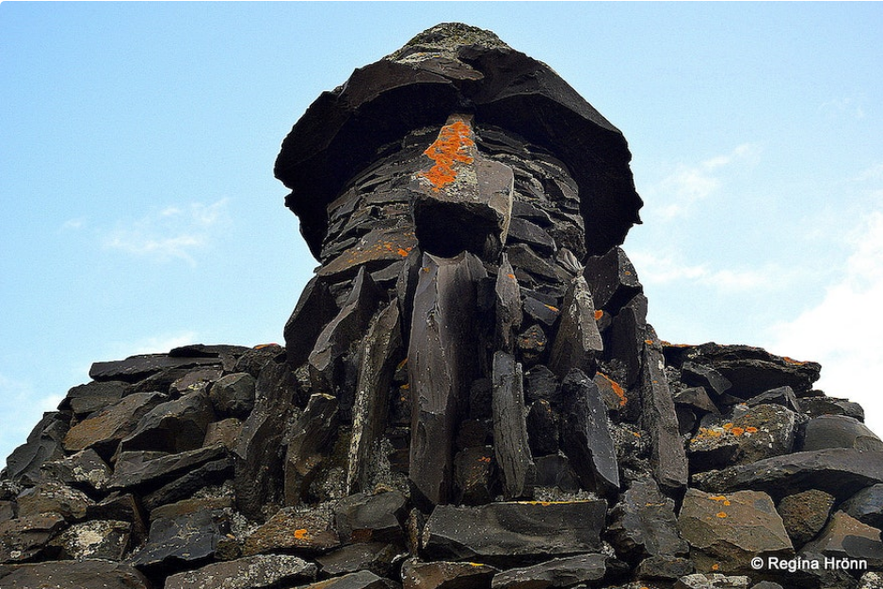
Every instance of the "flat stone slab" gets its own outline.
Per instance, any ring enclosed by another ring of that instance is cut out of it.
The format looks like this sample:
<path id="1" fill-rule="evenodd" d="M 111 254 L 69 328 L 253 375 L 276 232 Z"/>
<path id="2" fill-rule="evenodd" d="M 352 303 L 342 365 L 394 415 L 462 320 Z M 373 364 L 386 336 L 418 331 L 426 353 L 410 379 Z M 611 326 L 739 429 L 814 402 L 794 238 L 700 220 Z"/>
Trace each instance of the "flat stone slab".
<path id="1" fill-rule="evenodd" d="M 17 565 L 0 565 L 0 586 L 6 589 L 151 589 L 151 585 L 143 575 L 130 565 L 101 560 L 84 560 L 82 561 L 64 561 Z"/>
<path id="2" fill-rule="evenodd" d="M 317 572 L 317 566 L 294 556 L 293 555 L 257 555 L 226 562 L 213 563 L 199 569 L 171 575 L 166 581 L 164 589 L 204 589 L 209 587 L 213 589 L 269 589 L 283 586 L 292 586 L 296 584 L 314 580 Z"/>
<path id="3" fill-rule="evenodd" d="M 590 553 L 577 556 L 555 559 L 528 567 L 510 569 L 500 573 L 494 577 L 491 585 L 492 589 L 545 589 L 549 587 L 568 587 L 582 583 L 587 583 L 601 579 L 606 573 L 606 556 L 596 553 Z"/>
<path id="4" fill-rule="evenodd" d="M 562 556 L 595 551 L 601 547 L 600 534 L 604 527 L 607 504 L 602 500 L 565 502 L 500 502 L 477 507 L 461 507 L 446 505 L 436 507 L 429 519 L 424 530 L 424 549 L 431 558 L 462 560 L 485 560 L 491 563 L 517 563 L 542 557 Z"/>

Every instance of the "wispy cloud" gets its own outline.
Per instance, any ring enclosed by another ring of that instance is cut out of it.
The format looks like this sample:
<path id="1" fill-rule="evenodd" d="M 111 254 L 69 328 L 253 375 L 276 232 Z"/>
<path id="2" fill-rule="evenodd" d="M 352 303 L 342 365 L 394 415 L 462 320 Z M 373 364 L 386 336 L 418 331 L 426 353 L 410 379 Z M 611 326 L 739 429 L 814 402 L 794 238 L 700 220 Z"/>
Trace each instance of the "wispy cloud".
<path id="1" fill-rule="evenodd" d="M 865 106 L 867 99 L 864 94 L 859 94 L 855 96 L 837 98 L 825 102 L 820 105 L 819 110 L 832 116 L 845 116 L 860 120 L 865 118 L 866 115 Z"/>
<path id="2" fill-rule="evenodd" d="M 643 189 L 648 202 L 666 202 L 652 212 L 664 222 L 688 214 L 695 204 L 709 197 L 721 189 L 722 183 L 721 176 L 725 168 L 738 164 L 754 164 L 759 157 L 760 148 L 753 144 L 747 143 L 738 146 L 729 153 L 713 157 L 696 164 L 680 164 L 667 176 L 655 184 Z"/>
<path id="3" fill-rule="evenodd" d="M 773 326 L 768 335 L 770 349 L 778 353 L 819 361 L 823 364 L 822 378 L 817 385 L 832 396 L 847 397 L 862 404 L 875 431 L 883 430 L 883 398 L 880 394 L 879 373 L 883 363 L 883 346 L 879 343 L 883 332 L 883 315 L 880 311 L 880 302 L 883 297 L 883 213 L 878 210 L 870 213 L 850 234 L 848 240 L 853 248 L 838 279 L 827 287 L 825 297 L 819 304 L 788 321 L 783 321 Z"/>
<path id="4" fill-rule="evenodd" d="M 754 268 L 714 268 L 706 264 L 689 264 L 684 262 L 677 253 L 657 253 L 639 250 L 630 252 L 630 257 L 638 270 L 641 282 L 651 285 L 655 284 L 664 285 L 680 282 L 687 283 L 726 292 L 763 291 L 773 290 L 785 287 L 793 279 L 792 272 L 786 272 L 773 263 Z"/>
<path id="5" fill-rule="evenodd" d="M 87 217 L 79 217 L 77 218 L 73 218 L 66 221 L 62 224 L 61 229 L 66 230 L 77 230 L 81 229 L 85 227 L 87 223 Z"/>
<path id="6" fill-rule="evenodd" d="M 231 221 L 228 211 L 228 199 L 223 199 L 212 204 L 192 203 L 182 206 L 171 206 L 130 223 L 120 224 L 104 238 L 105 247 L 122 251 L 134 255 L 148 257 L 160 261 L 172 259 L 181 259 L 192 265 L 197 264 L 193 253 L 210 245 L 219 230 L 229 225 Z"/>

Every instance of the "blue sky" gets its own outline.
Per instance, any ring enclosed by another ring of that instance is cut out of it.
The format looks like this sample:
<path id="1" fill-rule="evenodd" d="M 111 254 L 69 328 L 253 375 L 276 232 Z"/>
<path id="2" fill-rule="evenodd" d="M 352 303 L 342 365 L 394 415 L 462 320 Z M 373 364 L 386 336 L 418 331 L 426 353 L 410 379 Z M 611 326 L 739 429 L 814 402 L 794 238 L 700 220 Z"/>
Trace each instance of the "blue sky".
<path id="1" fill-rule="evenodd" d="M 567 3 L 1 3 L 0 11 L 0 456 L 22 443 L 43 410 L 51 410 L 72 386 L 86 382 L 89 364 L 196 342 L 251 345 L 282 340 L 282 327 L 316 264 L 298 235 L 296 218 L 282 206 L 286 190 L 271 174 L 280 142 L 317 95 L 342 83 L 354 69 L 390 53 L 426 27 L 455 20 L 494 30 L 509 45 L 548 63 L 624 133 L 634 156 L 632 170 L 645 203 L 642 226 L 634 227 L 625 244 L 650 299 L 650 319 L 662 338 L 678 343 L 748 343 L 824 366 L 819 389 L 863 403 L 873 430 L 883 433 L 883 344 L 883 90 L 880 3 L 651 3 L 647 4 Z"/>

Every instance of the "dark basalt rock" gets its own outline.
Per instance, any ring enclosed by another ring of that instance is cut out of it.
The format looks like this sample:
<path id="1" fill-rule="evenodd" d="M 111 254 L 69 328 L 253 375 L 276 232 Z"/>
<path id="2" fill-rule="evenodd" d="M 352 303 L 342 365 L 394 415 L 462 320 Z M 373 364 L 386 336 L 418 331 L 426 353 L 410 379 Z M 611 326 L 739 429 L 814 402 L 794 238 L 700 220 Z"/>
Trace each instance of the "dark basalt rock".
<path id="1" fill-rule="evenodd" d="M 572 369 L 578 369 L 589 375 L 593 375 L 596 367 L 595 356 L 603 350 L 603 343 L 595 321 L 595 311 L 591 294 L 583 276 L 577 276 L 570 284 L 562 306 L 562 314 L 557 336 L 555 338 L 550 353 L 549 368 L 562 380 Z"/>
<path id="2" fill-rule="evenodd" d="M 401 542 L 404 538 L 401 522 L 405 519 L 407 501 L 404 495 L 396 491 L 390 491 L 371 496 L 361 494 L 351 495 L 340 502 L 335 508 L 335 527 L 343 542 Z"/>
<path id="3" fill-rule="evenodd" d="M 874 527 L 883 529 L 883 484 L 876 484 L 858 492 L 847 501 L 839 508 L 852 517 L 866 524 Z"/>
<path id="4" fill-rule="evenodd" d="M 614 315 L 629 301 L 635 296 L 643 292 L 643 288 L 638 279 L 637 272 L 625 253 L 620 247 L 614 247 L 602 255 L 591 256 L 586 259 L 585 264 L 584 276 L 590 288 L 596 307 Z"/>
<path id="5" fill-rule="evenodd" d="M 66 451 L 75 452 L 91 447 L 103 457 L 108 459 L 115 452 L 120 441 L 135 431 L 141 418 L 158 405 L 167 400 L 167 396 L 157 392 L 150 393 L 135 393 L 125 397 L 113 405 L 77 424 L 68 431 L 63 443 Z"/>
<path id="6" fill-rule="evenodd" d="M 292 438 L 287 447 L 284 466 L 284 496 L 286 505 L 296 505 L 308 489 L 325 458 L 329 447 L 333 443 L 338 427 L 338 402 L 335 397 L 322 393 L 318 393 L 311 396 L 304 411 L 295 422 L 293 427 Z"/>
<path id="7" fill-rule="evenodd" d="M 20 514 L 18 518 L 0 522 L 0 562 L 27 562 L 37 558 L 43 553 L 48 541 L 65 527 L 65 520 L 62 514 L 51 512 L 43 514 L 24 515 Z M 2 580 L 2 570 L 0 570 L 0 580 Z"/>
<path id="8" fill-rule="evenodd" d="M 217 445 L 174 454 L 168 454 L 149 451 L 134 451 L 121 453 L 117 459 L 114 473 L 108 484 L 109 489 L 122 489 L 149 486 L 158 486 L 190 471 L 203 464 L 221 459 L 226 456 L 226 450 L 223 446 Z"/>
<path id="9" fill-rule="evenodd" d="M 130 565 L 95 559 L 89 559 L 80 561 L 66 561 L 16 565 L 0 565 L 0 582 L 5 589 L 33 589 L 37 587 L 49 589 L 151 589 L 151 585 L 141 573 Z"/>
<path id="10" fill-rule="evenodd" d="M 527 567 L 509 569 L 495 575 L 491 585 L 492 589 L 544 589 L 548 587 L 567 587 L 583 583 L 589 583 L 603 578 L 607 570 L 606 563 L 607 557 L 601 554 L 586 554 L 572 557 L 554 559 L 550 561 Z"/>
<path id="11" fill-rule="evenodd" d="M 88 375 L 96 381 L 121 381 L 129 383 L 135 383 L 148 377 L 170 369 L 184 369 L 198 367 L 221 366 L 221 361 L 216 357 L 195 356 L 191 357 L 181 355 L 161 354 L 150 354 L 133 356 L 121 361 L 107 362 L 97 362 L 92 365 Z"/>
<path id="12" fill-rule="evenodd" d="M 824 415 L 809 420 L 805 427 L 802 448 L 805 451 L 821 450 L 827 448 L 851 448 L 861 451 L 883 451 L 883 442 L 872 431 L 859 421 L 851 417 L 836 415 Z"/>
<path id="13" fill-rule="evenodd" d="M 256 382 L 253 376 L 245 372 L 240 372 L 223 376 L 212 385 L 209 391 L 209 397 L 215 411 L 223 415 L 229 415 L 245 419 L 254 407 L 255 399 L 255 388 Z"/>
<path id="14" fill-rule="evenodd" d="M 41 479 L 40 468 L 44 462 L 61 459 L 65 456 L 63 441 L 69 430 L 68 420 L 63 419 L 64 414 L 54 413 L 47 413 L 32 430 L 27 439 L 26 443 L 16 448 L 7 459 L 5 473 L 10 480 L 16 482 L 23 482 L 33 484 Z"/>
<path id="15" fill-rule="evenodd" d="M 203 589 L 210 587 L 222 586 L 226 589 L 272 589 L 282 584 L 293 585 L 316 580 L 317 566 L 295 556 L 287 555 L 256 555 L 227 562 L 212 563 L 194 571 L 188 571 L 172 575 L 166 580 L 165 589 Z M 223 585 L 218 584 L 219 579 Z"/>
<path id="16" fill-rule="evenodd" d="M 640 557 L 649 556 L 672 562 L 688 553 L 688 545 L 679 535 L 674 501 L 661 493 L 655 481 L 649 477 L 644 477 L 633 482 L 611 513 L 612 522 L 608 529 L 613 535 L 618 551 L 630 557 Z"/>
<path id="17" fill-rule="evenodd" d="M 197 449 L 202 446 L 208 424 L 215 420 L 214 411 L 204 390 L 197 390 L 178 399 L 157 405 L 141 418 L 134 431 L 120 442 L 119 451 L 126 451 L 146 449 L 174 453 Z"/>
<path id="18" fill-rule="evenodd" d="M 59 409 L 72 411 L 77 418 L 81 419 L 91 413 L 101 410 L 119 400 L 130 391 L 131 385 L 122 381 L 108 381 L 102 382 L 94 381 L 89 383 L 74 387 L 69 390 L 66 397 L 59 405 Z"/>
<path id="19" fill-rule="evenodd" d="M 256 554 L 296 550 L 301 554 L 314 554 L 328 551 L 341 545 L 338 533 L 334 528 L 334 515 L 328 508 L 307 509 L 290 507 L 285 507 L 274 514 L 269 520 L 246 537 L 242 550 L 244 557 Z"/>
<path id="20" fill-rule="evenodd" d="M 219 542 L 229 530 L 228 518 L 219 510 L 202 509 L 194 513 L 176 517 L 158 518 L 151 522 L 147 544 L 132 559 L 132 564 L 149 575 L 160 574 L 191 567 L 206 561 L 214 555 Z"/>
<path id="21" fill-rule="evenodd" d="M 485 564 L 475 563 L 441 562 L 430 562 L 426 563 L 411 561 L 407 561 L 402 568 L 403 589 L 483 589 L 488 587 L 498 569 Z"/>
<path id="22" fill-rule="evenodd" d="M 89 558 L 122 561 L 129 547 L 132 527 L 132 523 L 120 521 L 104 521 L 98 520 L 73 525 L 52 541 L 49 545 L 58 547 L 60 551 L 58 558 L 62 560 L 83 560 Z"/>
<path id="23" fill-rule="evenodd" d="M 309 585 L 303 586 L 303 589 L 398 589 L 400 584 L 385 578 L 380 577 L 369 571 L 364 570 L 314 583 Z"/>
<path id="24" fill-rule="evenodd" d="M 443 122 L 463 104 L 470 104 L 476 120 L 510 129 L 555 152 L 575 174 L 581 195 L 581 211 L 586 223 L 586 247 L 597 255 L 622 242 L 631 225 L 639 221 L 637 210 L 643 205 L 636 192 L 628 163 L 631 158 L 622 134 L 616 129 L 547 66 L 505 45 L 492 33 L 464 25 L 446 23 L 424 32 L 395 54 L 355 71 L 346 84 L 321 96 L 298 122 L 284 142 L 276 164 L 276 174 L 292 191 L 285 203 L 301 218 L 301 231 L 317 258 L 327 228 L 324 208 L 342 192 L 343 183 L 375 159 L 378 148 L 407 134 L 410 130 Z"/>
<path id="25" fill-rule="evenodd" d="M 777 505 L 777 510 L 781 517 L 786 530 L 796 546 L 803 545 L 817 535 L 828 520 L 835 498 L 830 494 L 814 489 L 784 497 Z"/>
<path id="26" fill-rule="evenodd" d="M 495 457 L 500 470 L 504 499 L 532 498 L 535 470 L 528 440 L 522 384 L 523 380 L 521 367 L 510 354 L 500 351 L 495 353 L 493 361 L 493 413 Z"/>
<path id="27" fill-rule="evenodd" d="M 383 577 L 394 577 L 393 567 L 407 555 L 402 547 L 392 544 L 376 542 L 349 545 L 320 556 L 316 557 L 316 561 L 320 566 L 323 575 L 336 576 L 366 570 Z"/>
<path id="28" fill-rule="evenodd" d="M 479 559 L 491 564 L 516 564 L 537 559 L 596 551 L 601 547 L 600 534 L 603 529 L 606 507 L 604 500 L 565 502 L 519 502 L 493 503 L 478 507 L 437 506 L 425 525 L 423 547 L 428 557 L 439 559 L 473 560 Z"/>

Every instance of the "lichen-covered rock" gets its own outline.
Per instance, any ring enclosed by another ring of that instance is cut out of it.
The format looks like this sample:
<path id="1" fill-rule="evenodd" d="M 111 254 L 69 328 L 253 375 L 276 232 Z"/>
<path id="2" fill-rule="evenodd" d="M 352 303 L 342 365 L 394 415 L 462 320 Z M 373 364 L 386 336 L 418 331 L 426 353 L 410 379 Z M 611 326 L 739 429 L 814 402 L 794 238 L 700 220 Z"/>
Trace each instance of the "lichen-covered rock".
<path id="1" fill-rule="evenodd" d="M 64 439 L 64 449 L 69 452 L 76 452 L 91 447 L 103 457 L 108 458 L 114 453 L 119 442 L 124 438 L 134 432 L 141 418 L 158 405 L 167 400 L 167 396 L 157 392 L 147 392 L 128 395 L 116 403 L 72 427 Z"/>
<path id="2" fill-rule="evenodd" d="M 612 533 L 618 552 L 630 556 L 653 556 L 673 560 L 688 553 L 689 547 L 679 534 L 674 501 L 661 493 L 657 484 L 651 477 L 643 477 L 633 482 L 627 491 L 623 494 L 622 499 L 611 512 L 612 523 L 607 528 Z"/>
<path id="3" fill-rule="evenodd" d="M 828 520 L 835 498 L 830 494 L 814 489 L 784 497 L 777 506 L 777 510 L 782 518 L 786 531 L 796 545 L 803 545 L 814 537 L 821 530 Z"/>
<path id="4" fill-rule="evenodd" d="M 607 570 L 606 563 L 607 557 L 597 553 L 591 553 L 576 556 L 554 559 L 538 564 L 526 567 L 509 569 L 495 575 L 491 585 L 492 589 L 545 589 L 549 587 L 568 587 L 582 583 L 590 583 L 603 578 Z"/>
<path id="5" fill-rule="evenodd" d="M 409 560 L 404 563 L 401 574 L 403 583 L 403 589 L 486 589 L 499 569 L 485 564 L 464 562 L 420 562 Z"/>
<path id="6" fill-rule="evenodd" d="M 318 566 L 295 556 L 277 554 L 279 555 L 257 555 L 226 562 L 212 563 L 196 570 L 179 573 L 169 576 L 164 589 L 272 589 L 285 584 L 289 586 L 306 583 L 315 580 Z"/>
<path id="7" fill-rule="evenodd" d="M 27 562 L 39 556 L 51 539 L 65 527 L 65 520 L 60 514 L 51 512 L 22 516 L 16 519 L 11 519 L 0 523 L 0 562 Z"/>
<path id="8" fill-rule="evenodd" d="M 299 509 L 292 507 L 287 507 L 280 510 L 264 524 L 253 531 L 245 540 L 242 552 L 244 556 L 250 556 L 255 554 L 295 549 L 307 552 L 323 552 L 338 547 L 341 543 L 337 532 L 334 527 L 334 515 L 329 509 Z"/>
<path id="9" fill-rule="evenodd" d="M 51 542 L 52 546 L 57 546 L 60 550 L 59 558 L 76 560 L 91 559 L 102 559 L 116 561 L 122 561 L 130 544 L 132 523 L 123 521 L 105 520 L 96 520 L 73 525 L 67 529 Z"/>
<path id="10" fill-rule="evenodd" d="M 16 499 L 19 517 L 23 517 L 48 513 L 58 513 L 70 520 L 81 519 L 85 517 L 88 507 L 94 503 L 85 493 L 59 483 L 51 482 L 44 482 L 34 487 L 24 490 Z"/>
<path id="11" fill-rule="evenodd" d="M 127 564 L 111 562 L 106 560 L 89 559 L 80 561 L 66 561 L 16 565 L 10 566 L 0 565 L 0 585 L 6 589 L 151 589 L 151 584 L 139 571 Z"/>

